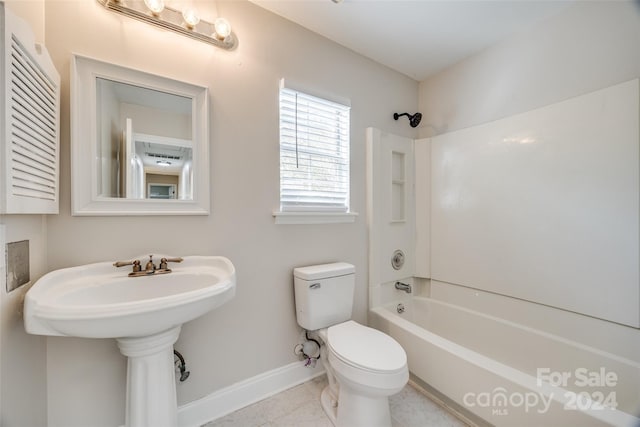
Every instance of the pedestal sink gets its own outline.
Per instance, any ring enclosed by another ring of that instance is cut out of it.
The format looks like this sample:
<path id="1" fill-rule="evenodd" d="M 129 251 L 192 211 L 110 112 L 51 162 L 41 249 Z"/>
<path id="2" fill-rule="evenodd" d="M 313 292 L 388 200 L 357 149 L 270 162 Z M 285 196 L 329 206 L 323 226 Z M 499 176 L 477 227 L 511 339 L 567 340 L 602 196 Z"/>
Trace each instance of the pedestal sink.
<path id="1" fill-rule="evenodd" d="M 53 271 L 40 278 L 26 294 L 24 306 L 24 325 L 29 334 L 94 338 L 115 338 L 122 353 L 128 357 L 126 419 L 126 427 L 141 426 L 177 426 L 177 408 L 174 372 L 173 345 L 179 337 L 181 325 L 210 311 L 230 300 L 235 294 L 235 268 L 227 258 L 216 256 L 187 256 L 181 263 L 171 265 L 171 273 L 158 275 L 152 274 L 136 277 L 127 277 L 128 270 L 115 268 L 111 262 L 97 263 Z M 163 255 L 155 255 L 158 260 Z"/>

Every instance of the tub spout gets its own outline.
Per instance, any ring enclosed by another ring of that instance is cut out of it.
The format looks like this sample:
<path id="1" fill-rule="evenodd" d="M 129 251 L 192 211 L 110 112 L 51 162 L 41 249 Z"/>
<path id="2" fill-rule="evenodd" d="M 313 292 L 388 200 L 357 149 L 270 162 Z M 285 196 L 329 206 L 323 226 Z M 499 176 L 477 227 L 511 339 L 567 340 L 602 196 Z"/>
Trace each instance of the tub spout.
<path id="1" fill-rule="evenodd" d="M 410 284 L 406 284 L 398 281 L 395 284 L 395 288 L 399 290 L 402 290 L 408 293 L 411 293 L 412 291 L 412 287 Z"/>

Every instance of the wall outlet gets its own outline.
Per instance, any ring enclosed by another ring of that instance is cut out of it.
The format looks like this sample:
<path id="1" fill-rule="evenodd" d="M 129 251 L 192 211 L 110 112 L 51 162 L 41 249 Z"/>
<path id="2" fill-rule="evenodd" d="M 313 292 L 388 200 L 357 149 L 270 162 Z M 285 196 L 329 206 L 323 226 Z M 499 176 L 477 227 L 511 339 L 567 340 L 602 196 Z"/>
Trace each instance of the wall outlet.
<path id="1" fill-rule="evenodd" d="M 9 292 L 29 282 L 30 278 L 29 251 L 29 240 L 24 240 L 22 241 L 6 243 L 6 290 Z"/>

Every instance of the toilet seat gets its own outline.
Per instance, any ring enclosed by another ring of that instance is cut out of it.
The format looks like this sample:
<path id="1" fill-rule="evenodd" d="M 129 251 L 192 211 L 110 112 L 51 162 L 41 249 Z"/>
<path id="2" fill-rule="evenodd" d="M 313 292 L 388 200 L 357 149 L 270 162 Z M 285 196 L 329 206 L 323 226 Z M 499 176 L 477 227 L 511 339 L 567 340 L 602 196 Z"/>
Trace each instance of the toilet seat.
<path id="1" fill-rule="evenodd" d="M 406 353 L 399 343 L 385 333 L 369 327 L 364 326 L 350 320 L 327 328 L 327 344 L 333 356 L 341 362 L 353 368 L 372 373 L 381 374 L 395 374 L 407 371 L 407 362 Z"/>

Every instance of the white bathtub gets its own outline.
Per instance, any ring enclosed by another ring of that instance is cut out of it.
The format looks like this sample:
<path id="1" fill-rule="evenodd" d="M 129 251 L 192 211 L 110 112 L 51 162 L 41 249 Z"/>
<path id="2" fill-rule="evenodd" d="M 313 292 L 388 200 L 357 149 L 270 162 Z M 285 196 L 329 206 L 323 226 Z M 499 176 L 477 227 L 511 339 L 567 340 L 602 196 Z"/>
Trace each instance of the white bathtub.
<path id="1" fill-rule="evenodd" d="M 609 425 L 623 427 L 640 426 L 639 420 L 633 415 L 638 409 L 640 390 L 640 365 L 633 361 L 544 332 L 462 307 L 433 299 L 414 296 L 403 301 L 405 311 L 401 315 L 397 311 L 397 301 L 371 309 L 370 324 L 394 337 L 406 349 L 410 372 L 460 406 L 493 425 L 500 426 L 547 426 L 580 427 Z"/>

